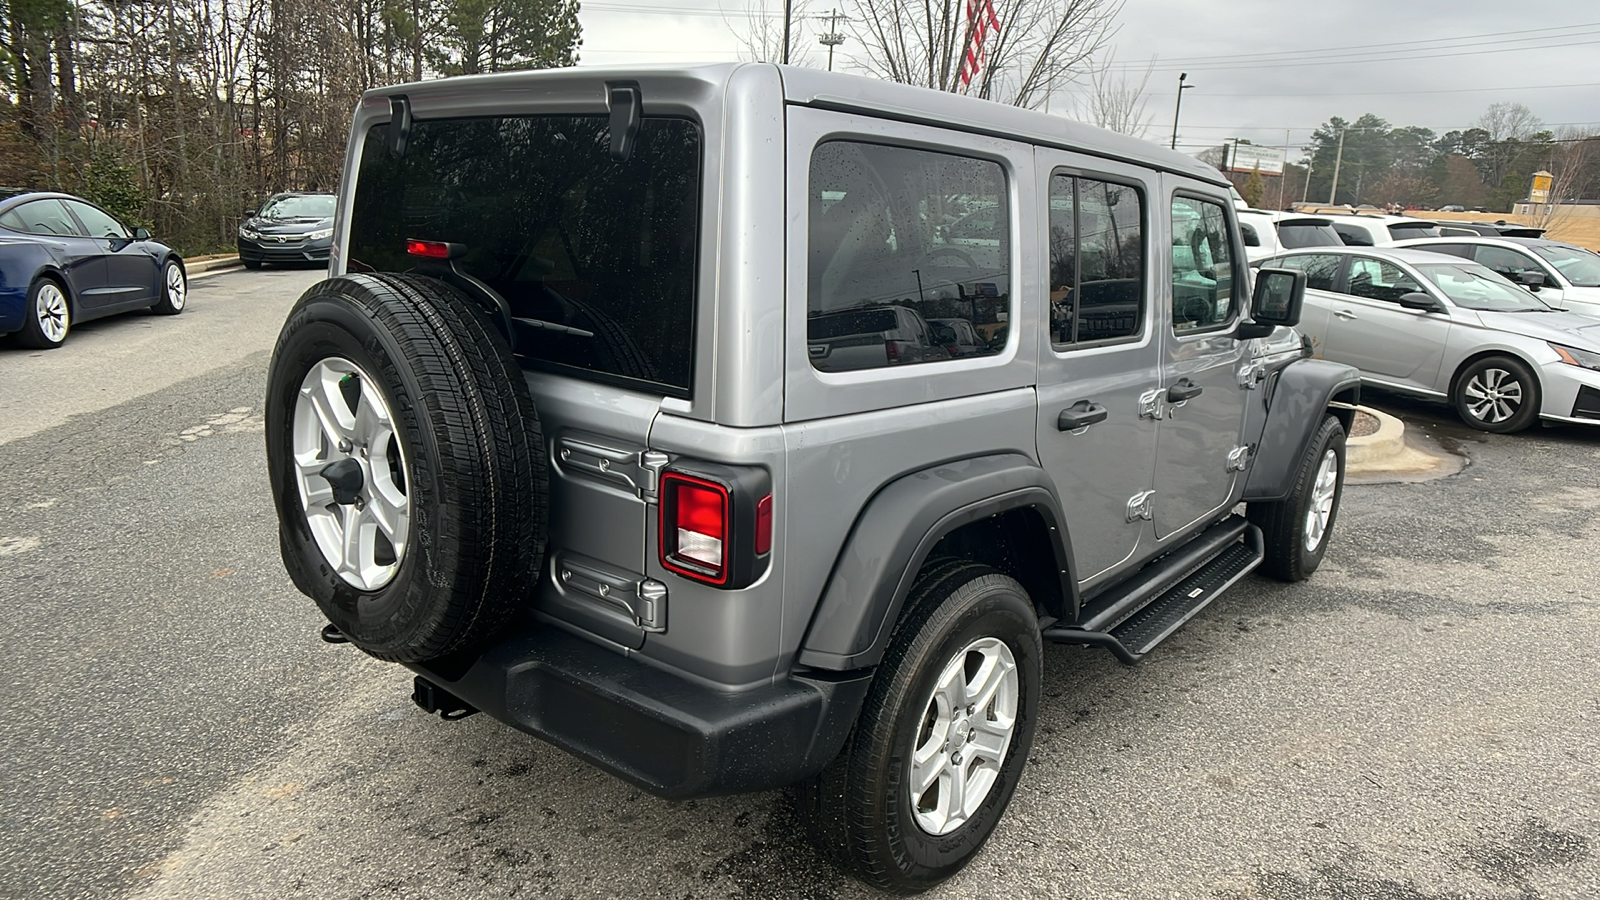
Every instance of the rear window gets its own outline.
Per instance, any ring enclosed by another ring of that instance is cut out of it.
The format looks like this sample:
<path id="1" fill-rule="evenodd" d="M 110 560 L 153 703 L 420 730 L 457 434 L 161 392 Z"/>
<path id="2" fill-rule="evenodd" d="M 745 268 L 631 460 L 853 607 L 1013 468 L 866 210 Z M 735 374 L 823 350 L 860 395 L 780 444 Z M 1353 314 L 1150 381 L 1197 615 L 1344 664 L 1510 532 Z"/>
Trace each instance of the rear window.
<path id="1" fill-rule="evenodd" d="M 833 313 L 820 313 L 812 316 L 808 324 L 808 336 L 815 340 L 824 340 L 844 336 L 893 331 L 897 326 L 895 314 L 889 310 L 859 310 Z"/>
<path id="2" fill-rule="evenodd" d="M 1313 221 L 1309 222 L 1283 221 L 1278 223 L 1277 228 L 1280 242 L 1286 249 L 1294 249 L 1323 246 L 1341 246 L 1343 241 L 1331 225 Z"/>
<path id="3" fill-rule="evenodd" d="M 1440 237 L 1441 233 L 1437 226 L 1421 223 L 1398 223 L 1387 226 L 1392 237 L 1397 240 L 1430 237 Z"/>
<path id="4" fill-rule="evenodd" d="M 1333 227 L 1343 244 L 1351 246 L 1372 246 L 1373 242 L 1369 233 L 1363 227 L 1341 223 L 1336 223 Z"/>
<path id="5" fill-rule="evenodd" d="M 624 163 L 610 159 L 608 118 L 599 115 L 503 117 L 416 121 L 405 157 L 397 158 L 389 151 L 387 123 L 368 130 L 349 226 L 348 270 L 402 272 L 416 268 L 419 260 L 406 254 L 407 239 L 460 243 L 467 249 L 456 265 L 504 297 L 517 321 L 517 357 L 525 367 L 550 369 L 602 381 L 619 381 L 685 397 L 691 386 L 702 134 L 696 124 L 679 118 L 645 117 L 633 155 Z"/>

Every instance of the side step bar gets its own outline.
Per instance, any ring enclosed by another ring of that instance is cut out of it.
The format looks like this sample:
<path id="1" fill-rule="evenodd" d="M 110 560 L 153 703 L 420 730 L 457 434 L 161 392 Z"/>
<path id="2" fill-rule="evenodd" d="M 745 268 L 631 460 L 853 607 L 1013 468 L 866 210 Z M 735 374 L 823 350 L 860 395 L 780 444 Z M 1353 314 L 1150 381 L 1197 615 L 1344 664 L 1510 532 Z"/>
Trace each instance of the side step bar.
<path id="1" fill-rule="evenodd" d="M 1083 609 L 1079 625 L 1046 627 L 1041 637 L 1054 642 L 1105 647 L 1125 663 L 1135 663 L 1259 564 L 1264 559 L 1264 543 L 1260 529 L 1241 516 L 1230 516 L 1170 555 L 1151 564 L 1135 576 L 1098 597 Z"/>

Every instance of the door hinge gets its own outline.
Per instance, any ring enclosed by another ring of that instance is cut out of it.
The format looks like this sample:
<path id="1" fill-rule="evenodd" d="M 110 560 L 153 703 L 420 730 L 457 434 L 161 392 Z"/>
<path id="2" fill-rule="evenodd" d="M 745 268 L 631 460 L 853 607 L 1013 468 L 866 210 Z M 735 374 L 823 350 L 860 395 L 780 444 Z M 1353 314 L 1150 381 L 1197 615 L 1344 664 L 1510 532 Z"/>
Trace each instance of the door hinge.
<path id="1" fill-rule="evenodd" d="M 1155 493 L 1152 489 L 1138 493 L 1129 499 L 1127 505 L 1127 521 L 1131 523 L 1141 519 L 1153 521 L 1153 497 Z"/>
<path id="2" fill-rule="evenodd" d="M 1248 467 L 1253 458 L 1254 447 L 1249 445 L 1237 447 L 1230 451 L 1227 458 L 1226 471 L 1233 472 L 1243 470 Z"/>
<path id="3" fill-rule="evenodd" d="M 1164 407 L 1165 391 L 1157 389 L 1147 391 L 1141 394 L 1139 400 L 1139 417 L 1148 419 L 1159 420 L 1164 416 Z"/>
<path id="4" fill-rule="evenodd" d="M 1256 388 L 1266 379 L 1266 367 L 1258 361 L 1250 360 L 1241 367 L 1238 373 L 1238 382 L 1241 389 L 1252 390 Z"/>
<path id="5" fill-rule="evenodd" d="M 667 454 L 657 451 L 647 451 L 641 452 L 639 465 L 643 476 L 639 491 L 640 497 L 648 501 L 656 499 L 661 473 L 670 460 Z"/>

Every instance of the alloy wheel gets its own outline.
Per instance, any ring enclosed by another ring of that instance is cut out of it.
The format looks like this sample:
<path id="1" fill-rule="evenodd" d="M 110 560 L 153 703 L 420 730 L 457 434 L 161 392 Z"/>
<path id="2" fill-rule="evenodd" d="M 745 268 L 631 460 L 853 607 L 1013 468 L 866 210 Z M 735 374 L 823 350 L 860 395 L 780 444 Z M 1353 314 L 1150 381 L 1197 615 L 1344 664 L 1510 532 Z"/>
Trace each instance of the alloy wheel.
<path id="1" fill-rule="evenodd" d="M 961 827 L 979 809 L 1000 780 L 1000 771 L 1016 729 L 1019 698 L 1019 675 L 1012 649 L 999 638 L 984 637 L 970 643 L 945 664 L 924 707 L 913 745 L 909 796 L 914 822 L 930 835 L 946 835 Z"/>
<path id="2" fill-rule="evenodd" d="M 1304 526 L 1305 551 L 1314 553 L 1324 540 L 1333 513 L 1338 476 L 1338 462 L 1335 450 L 1329 449 L 1323 454 L 1312 489 Z"/>
<path id="3" fill-rule="evenodd" d="M 164 278 L 168 301 L 174 310 L 180 310 L 185 306 L 187 290 L 185 274 L 177 264 L 169 264 L 166 268 Z"/>
<path id="4" fill-rule="evenodd" d="M 40 288 L 37 295 L 35 311 L 40 331 L 51 343 L 59 343 L 64 340 L 70 325 L 70 309 L 64 294 L 56 284 L 47 281 Z"/>
<path id="5" fill-rule="evenodd" d="M 1465 405 L 1470 415 L 1484 423 L 1497 424 L 1507 421 L 1517 414 L 1524 400 L 1524 389 L 1522 383 L 1513 373 L 1501 368 L 1489 367 L 1472 375 L 1464 389 Z"/>

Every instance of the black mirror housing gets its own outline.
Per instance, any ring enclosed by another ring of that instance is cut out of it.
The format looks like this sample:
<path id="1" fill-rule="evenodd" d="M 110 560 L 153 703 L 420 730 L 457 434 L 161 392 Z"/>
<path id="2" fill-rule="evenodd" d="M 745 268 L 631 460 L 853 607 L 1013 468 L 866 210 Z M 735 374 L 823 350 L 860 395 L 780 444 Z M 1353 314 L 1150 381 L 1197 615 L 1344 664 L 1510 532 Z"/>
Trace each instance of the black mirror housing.
<path id="1" fill-rule="evenodd" d="M 1410 292 L 1400 296 L 1396 302 L 1403 308 L 1428 312 L 1442 312 L 1444 308 L 1440 303 L 1427 293 L 1421 292 Z"/>
<path id="2" fill-rule="evenodd" d="M 135 240 L 143 241 L 150 240 L 152 236 L 149 230 L 143 227 L 138 227 L 133 231 L 133 236 Z"/>
<path id="3" fill-rule="evenodd" d="M 1306 282 L 1305 273 L 1298 270 L 1262 267 L 1256 270 L 1252 302 L 1252 321 L 1241 325 L 1240 338 L 1269 336 L 1274 328 L 1281 326 L 1291 327 L 1298 324 L 1302 312 Z"/>

